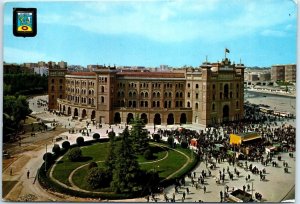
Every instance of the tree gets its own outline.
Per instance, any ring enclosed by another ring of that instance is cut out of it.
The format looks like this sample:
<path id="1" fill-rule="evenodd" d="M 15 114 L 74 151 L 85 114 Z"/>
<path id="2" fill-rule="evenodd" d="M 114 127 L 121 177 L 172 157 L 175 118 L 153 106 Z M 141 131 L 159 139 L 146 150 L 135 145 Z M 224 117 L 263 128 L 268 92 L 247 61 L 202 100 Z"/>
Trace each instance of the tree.
<path id="1" fill-rule="evenodd" d="M 89 170 L 87 175 L 86 178 L 85 178 L 90 187 L 94 189 L 99 188 L 108 187 L 110 183 L 111 179 L 111 178 L 107 172 L 107 170 L 103 168 L 94 167 Z"/>
<path id="2" fill-rule="evenodd" d="M 115 160 L 117 156 L 116 155 L 116 141 L 115 139 L 116 137 L 114 132 L 109 132 L 108 135 L 110 140 L 109 149 L 105 162 L 105 165 L 108 170 L 111 174 L 111 176 L 115 165 Z"/>
<path id="3" fill-rule="evenodd" d="M 148 133 L 146 129 L 144 129 L 145 126 L 142 120 L 138 118 L 135 118 L 132 122 L 132 128 L 130 132 L 133 142 L 133 147 L 134 151 L 138 154 L 144 153 L 149 147 L 149 142 Z"/>
<path id="4" fill-rule="evenodd" d="M 53 148 L 52 149 L 52 153 L 53 151 L 55 155 L 59 155 L 60 153 L 61 148 L 60 147 L 58 144 L 54 144 Z"/>
<path id="5" fill-rule="evenodd" d="M 84 138 L 82 137 L 78 137 L 76 140 L 77 145 L 79 146 L 83 146 L 84 144 Z"/>
<path id="6" fill-rule="evenodd" d="M 75 147 L 71 149 L 68 155 L 68 159 L 73 162 L 77 161 L 81 161 L 80 160 L 82 156 L 82 152 L 80 148 L 79 147 Z"/>
<path id="7" fill-rule="evenodd" d="M 144 152 L 143 156 L 144 154 L 145 159 L 149 160 L 153 158 L 153 154 L 151 150 L 149 149 L 148 149 Z"/>
<path id="8" fill-rule="evenodd" d="M 89 170 L 95 167 L 99 167 L 98 166 L 96 162 L 90 162 L 88 166 L 88 168 Z"/>
<path id="9" fill-rule="evenodd" d="M 100 134 L 98 133 L 94 133 L 93 135 L 93 139 L 98 140 L 96 139 L 100 139 Z"/>
<path id="10" fill-rule="evenodd" d="M 115 163 L 113 173 L 113 177 L 112 186 L 116 192 L 120 193 L 137 191 L 141 189 L 141 187 L 139 184 L 139 177 L 140 169 L 134 150 L 132 146 L 133 141 L 130 137 L 129 131 L 127 127 L 126 127 L 121 136 L 121 140 L 116 149 L 116 155 L 118 155 L 115 159 Z"/>
<path id="11" fill-rule="evenodd" d="M 70 148 L 70 142 L 69 141 L 65 141 L 62 143 L 62 147 L 67 150 Z"/>

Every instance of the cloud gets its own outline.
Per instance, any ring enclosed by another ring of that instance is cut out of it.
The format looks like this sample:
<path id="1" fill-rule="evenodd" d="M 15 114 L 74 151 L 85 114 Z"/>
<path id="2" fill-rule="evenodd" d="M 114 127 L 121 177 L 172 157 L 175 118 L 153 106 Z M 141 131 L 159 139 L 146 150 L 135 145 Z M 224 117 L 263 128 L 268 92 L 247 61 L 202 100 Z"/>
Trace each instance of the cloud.
<path id="1" fill-rule="evenodd" d="M 270 30 L 268 29 L 263 31 L 262 30 L 261 35 L 265 36 L 269 36 L 282 37 L 286 36 L 286 32 L 278 30 Z"/>
<path id="2" fill-rule="evenodd" d="M 232 0 L 228 1 L 220 0 L 181 0 L 159 1 L 129 1 L 109 0 L 111 1 L 91 2 L 82 2 L 72 3 L 72 9 L 68 9 L 69 3 L 60 5 L 67 7 L 60 12 L 50 13 L 45 12 L 39 14 L 38 22 L 46 24 L 59 24 L 79 27 L 80 29 L 98 34 L 111 35 L 134 35 L 160 42 L 188 42 L 197 39 L 208 41 L 226 41 L 240 37 L 253 34 L 271 34 L 271 30 L 279 30 L 278 25 L 296 23 L 294 14 L 292 19 L 289 13 L 295 13 L 296 9 L 292 1 L 266 0 L 256 0 L 248 1 Z"/>

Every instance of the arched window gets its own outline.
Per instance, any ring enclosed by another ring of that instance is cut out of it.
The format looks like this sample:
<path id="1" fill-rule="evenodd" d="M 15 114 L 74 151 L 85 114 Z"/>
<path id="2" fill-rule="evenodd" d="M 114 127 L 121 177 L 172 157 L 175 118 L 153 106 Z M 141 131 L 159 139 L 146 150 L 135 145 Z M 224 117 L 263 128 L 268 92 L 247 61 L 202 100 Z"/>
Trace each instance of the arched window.
<path id="1" fill-rule="evenodd" d="M 188 92 L 188 98 L 190 98 L 190 92 Z"/>
<path id="2" fill-rule="evenodd" d="M 199 86 L 200 85 L 196 84 L 196 88 L 199 88 Z"/>
<path id="3" fill-rule="evenodd" d="M 101 92 L 104 92 L 104 86 L 101 86 Z"/>
<path id="4" fill-rule="evenodd" d="M 198 103 L 195 103 L 195 109 L 198 109 Z"/>
<path id="5" fill-rule="evenodd" d="M 189 109 L 190 105 L 190 102 L 187 102 L 187 106 Z"/>
<path id="6" fill-rule="evenodd" d="M 166 98 L 168 95 L 168 93 L 166 91 L 164 95 Z"/>
<path id="7" fill-rule="evenodd" d="M 144 95 L 144 92 L 141 92 L 141 96 L 143 99 Z"/>
<path id="8" fill-rule="evenodd" d="M 101 102 L 104 103 L 104 96 L 101 97 Z"/>
<path id="9" fill-rule="evenodd" d="M 160 92 L 157 92 L 157 97 L 160 97 Z"/>
<path id="10" fill-rule="evenodd" d="M 215 104 L 212 104 L 212 111 L 215 111 Z"/>
<path id="11" fill-rule="evenodd" d="M 132 97 L 132 92 L 129 92 L 129 97 Z"/>
<path id="12" fill-rule="evenodd" d="M 145 92 L 145 98 L 148 98 L 148 92 Z"/>
<path id="13" fill-rule="evenodd" d="M 180 97 L 182 98 L 183 97 L 183 93 L 181 91 L 180 93 Z"/>
<path id="14" fill-rule="evenodd" d="M 160 107 L 160 101 L 157 101 L 156 104 L 157 107 Z"/>

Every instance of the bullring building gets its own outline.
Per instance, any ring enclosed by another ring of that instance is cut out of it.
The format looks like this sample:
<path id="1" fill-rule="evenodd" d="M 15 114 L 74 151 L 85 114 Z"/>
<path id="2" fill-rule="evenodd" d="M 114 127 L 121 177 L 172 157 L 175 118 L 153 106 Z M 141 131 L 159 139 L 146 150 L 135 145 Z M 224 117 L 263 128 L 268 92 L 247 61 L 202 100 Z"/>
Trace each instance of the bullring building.
<path id="1" fill-rule="evenodd" d="M 49 109 L 55 109 L 66 115 L 68 115 L 78 118 L 93 120 L 101 124 L 129 123 L 132 118 L 139 117 L 143 119 L 146 124 L 196 124 L 207 126 L 219 123 L 238 120 L 243 118 L 244 88 L 244 65 L 231 63 L 230 59 L 226 58 L 220 62 L 213 63 L 205 62 L 198 68 L 193 69 L 191 68 L 179 69 L 172 72 L 146 71 L 134 71 L 126 69 L 116 69 L 116 67 L 98 67 L 92 72 L 76 72 L 68 73 L 67 70 L 55 66 L 49 67 L 48 89 L 49 99 Z"/>

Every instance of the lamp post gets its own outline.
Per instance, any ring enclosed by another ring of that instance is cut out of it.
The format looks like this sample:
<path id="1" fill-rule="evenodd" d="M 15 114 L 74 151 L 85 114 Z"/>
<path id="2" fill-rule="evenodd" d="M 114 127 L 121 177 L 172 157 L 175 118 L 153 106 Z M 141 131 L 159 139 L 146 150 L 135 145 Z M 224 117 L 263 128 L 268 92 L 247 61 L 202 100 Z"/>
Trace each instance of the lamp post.
<path id="1" fill-rule="evenodd" d="M 252 199 L 253 197 L 253 181 L 252 183 Z"/>
<path id="2" fill-rule="evenodd" d="M 45 161 L 45 173 L 47 170 L 46 166 L 47 158 L 47 145 L 46 143 L 46 148 Z"/>

